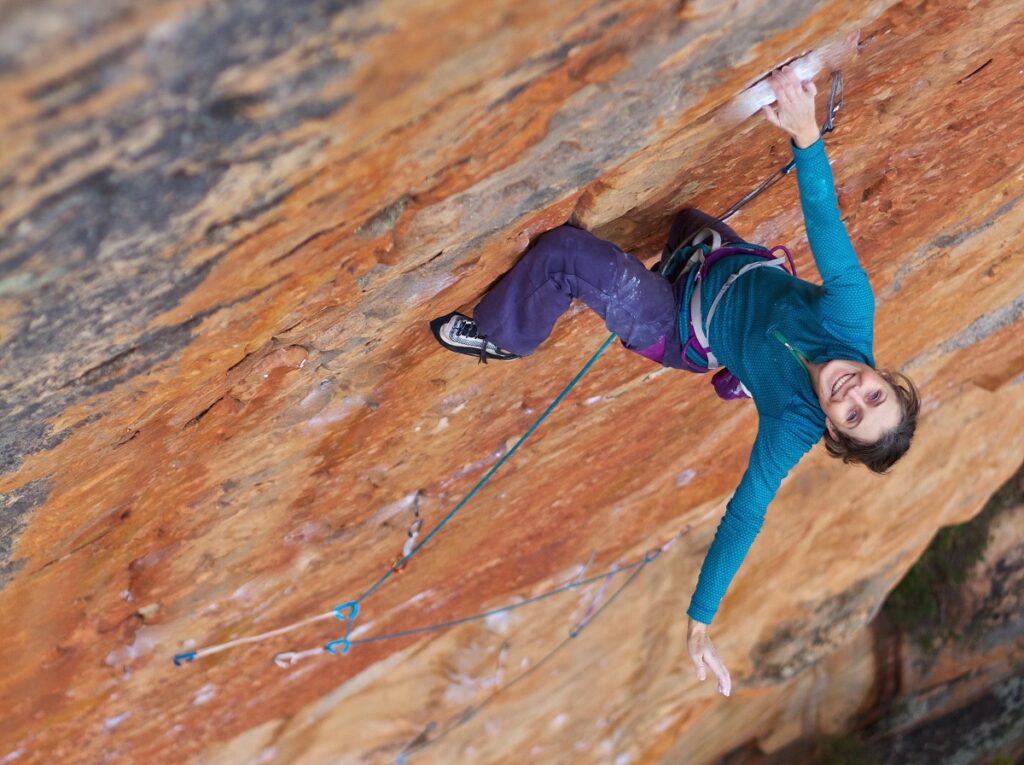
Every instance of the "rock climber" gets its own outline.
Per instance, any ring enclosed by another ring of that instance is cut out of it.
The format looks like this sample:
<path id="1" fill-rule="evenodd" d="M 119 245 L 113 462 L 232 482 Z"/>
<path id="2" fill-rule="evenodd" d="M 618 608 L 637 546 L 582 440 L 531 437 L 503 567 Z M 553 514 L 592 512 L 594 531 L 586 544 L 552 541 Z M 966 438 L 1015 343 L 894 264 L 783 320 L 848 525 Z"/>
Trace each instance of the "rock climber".
<path id="1" fill-rule="evenodd" d="M 830 455 L 883 474 L 908 450 L 916 425 L 920 397 L 914 383 L 899 372 L 876 368 L 873 353 L 874 297 L 867 275 L 859 263 L 839 213 L 833 178 L 815 115 L 814 81 L 802 82 L 789 65 L 768 76 L 776 101 L 763 109 L 767 121 L 789 134 L 808 241 L 823 283 L 819 285 L 796 278 L 773 251 L 744 241 L 732 228 L 703 212 L 686 208 L 675 219 L 662 255 L 663 261 L 686 246 L 688 270 L 674 284 L 616 246 L 574 226 L 564 225 L 542 234 L 520 260 L 484 295 L 470 317 L 455 311 L 430 322 L 435 337 L 446 349 L 487 359 L 514 360 L 533 352 L 549 335 L 556 320 L 576 297 L 599 314 L 626 347 L 663 365 L 698 372 L 718 369 L 714 383 L 720 398 L 752 398 L 758 414 L 758 431 L 745 473 L 729 502 L 707 553 L 688 610 L 688 651 L 700 681 L 711 671 L 723 696 L 731 693 L 731 679 L 707 632 L 727 589 L 762 526 L 767 508 L 784 477 L 820 439 Z"/>

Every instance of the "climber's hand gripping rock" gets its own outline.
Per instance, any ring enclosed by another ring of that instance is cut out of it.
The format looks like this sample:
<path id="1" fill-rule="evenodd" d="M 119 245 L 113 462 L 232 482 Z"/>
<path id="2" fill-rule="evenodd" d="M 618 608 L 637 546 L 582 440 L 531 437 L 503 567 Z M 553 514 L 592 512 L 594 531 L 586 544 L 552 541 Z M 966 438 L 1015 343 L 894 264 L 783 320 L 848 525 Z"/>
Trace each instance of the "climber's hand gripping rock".
<path id="1" fill-rule="evenodd" d="M 776 104 L 763 107 L 763 112 L 770 123 L 789 133 L 798 148 L 807 148 L 818 140 L 820 134 L 815 112 L 815 97 L 817 90 L 813 81 L 801 82 L 791 66 L 787 66 L 772 73 L 768 78 L 768 82 L 776 98 Z"/>

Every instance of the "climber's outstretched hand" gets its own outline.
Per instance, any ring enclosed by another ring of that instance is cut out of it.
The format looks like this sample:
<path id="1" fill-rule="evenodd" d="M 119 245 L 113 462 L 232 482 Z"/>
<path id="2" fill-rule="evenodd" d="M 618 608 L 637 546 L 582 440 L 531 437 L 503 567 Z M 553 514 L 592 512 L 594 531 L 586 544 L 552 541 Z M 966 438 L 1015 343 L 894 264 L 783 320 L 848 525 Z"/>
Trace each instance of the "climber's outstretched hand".
<path id="1" fill-rule="evenodd" d="M 820 134 L 815 114 L 815 96 L 817 91 L 813 81 L 801 82 L 791 66 L 786 66 L 768 76 L 768 82 L 776 98 L 775 105 L 762 107 L 768 121 L 788 133 L 799 148 L 806 148 L 816 142 Z"/>
<path id="2" fill-rule="evenodd" d="M 697 678 L 701 681 L 706 679 L 708 669 L 717 679 L 719 692 L 728 697 L 731 692 L 731 680 L 730 675 L 718 656 L 707 633 L 708 625 L 694 620 L 690 617 L 688 629 L 688 650 L 695 667 Z"/>

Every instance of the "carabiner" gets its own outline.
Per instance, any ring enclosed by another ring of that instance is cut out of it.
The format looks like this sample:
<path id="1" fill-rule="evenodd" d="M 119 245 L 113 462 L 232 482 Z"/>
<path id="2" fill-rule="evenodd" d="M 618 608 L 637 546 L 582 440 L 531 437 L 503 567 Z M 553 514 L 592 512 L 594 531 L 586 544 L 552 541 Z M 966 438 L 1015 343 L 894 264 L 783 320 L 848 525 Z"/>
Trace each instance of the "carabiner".
<path id="1" fill-rule="evenodd" d="M 334 612 L 335 617 L 339 620 L 344 621 L 354 622 L 358 615 L 360 606 L 358 601 L 348 601 L 335 607 Z"/>
<path id="2" fill-rule="evenodd" d="M 324 650 L 334 655 L 338 655 L 336 646 L 341 646 L 341 653 L 344 655 L 348 653 L 351 647 L 351 642 L 346 638 L 342 638 L 330 642 L 325 645 Z"/>
<path id="3" fill-rule="evenodd" d="M 834 71 L 832 77 L 832 83 L 828 103 L 826 119 L 821 130 L 822 134 L 834 131 L 834 119 L 837 114 L 844 103 L 844 78 L 841 71 Z"/>

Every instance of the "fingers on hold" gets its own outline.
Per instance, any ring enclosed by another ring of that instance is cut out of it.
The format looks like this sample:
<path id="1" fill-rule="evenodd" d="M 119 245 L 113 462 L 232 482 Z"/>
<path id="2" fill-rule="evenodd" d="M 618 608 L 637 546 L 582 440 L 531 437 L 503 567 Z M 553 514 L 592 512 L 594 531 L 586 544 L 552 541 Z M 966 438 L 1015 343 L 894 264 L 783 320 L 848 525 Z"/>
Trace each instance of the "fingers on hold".
<path id="1" fill-rule="evenodd" d="M 780 102 L 787 102 L 792 99 L 794 92 L 793 82 L 787 78 L 780 78 L 775 93 L 777 98 Z"/>

